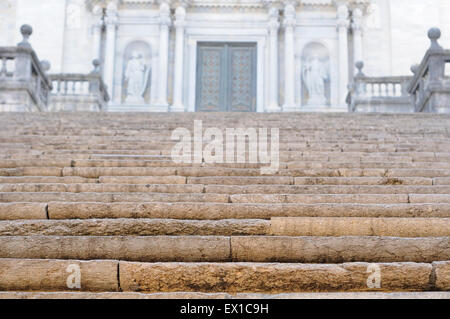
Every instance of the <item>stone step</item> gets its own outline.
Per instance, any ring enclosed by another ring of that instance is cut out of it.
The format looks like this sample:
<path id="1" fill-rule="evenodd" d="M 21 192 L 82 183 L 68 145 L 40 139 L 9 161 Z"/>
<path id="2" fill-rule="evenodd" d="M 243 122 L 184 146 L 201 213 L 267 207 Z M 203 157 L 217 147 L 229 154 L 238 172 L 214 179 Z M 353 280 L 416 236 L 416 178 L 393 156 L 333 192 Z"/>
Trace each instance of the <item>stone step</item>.
<path id="1" fill-rule="evenodd" d="M 210 236 L 268 235 L 283 236 L 382 236 L 405 237 L 439 237 L 450 236 L 450 218 L 393 218 L 337 217 L 272 217 L 270 221 L 262 219 L 239 219 L 205 220 L 148 219 L 143 218 L 139 219 L 126 218 L 110 219 L 64 220 L 34 220 L 0 221 L 0 236 L 30 236 L 34 235 L 57 236 L 150 236 L 170 235 L 183 236 L 189 235 Z"/>
<path id="2" fill-rule="evenodd" d="M 319 218 L 317 217 L 296 217 L 292 218 L 280 217 L 272 217 L 270 224 L 270 234 L 278 236 L 381 236 L 404 237 L 439 237 L 450 236 L 450 218 L 394 218 L 334 217 Z"/>
<path id="3" fill-rule="evenodd" d="M 409 203 L 408 199 L 409 195 L 403 194 L 393 194 L 395 195 L 387 194 L 290 194 L 286 195 L 270 194 L 235 194 L 230 196 L 230 202 L 233 203 L 295 203 L 306 204 L 329 203 L 344 203 L 367 204 L 392 204 Z M 427 202 L 425 198 L 421 198 L 426 202 Z M 450 200 L 450 195 L 447 196 Z"/>
<path id="4" fill-rule="evenodd" d="M 48 202 L 52 201 L 69 202 L 103 202 L 107 203 L 120 202 L 165 202 L 169 203 L 176 202 L 231 203 L 248 203 L 279 204 L 284 203 L 291 204 L 295 203 L 304 204 L 333 203 L 378 204 L 423 203 L 450 203 L 450 194 L 286 194 L 237 194 L 195 193 L 130 192 L 80 192 L 24 192 L 13 192 L 20 187 L 13 187 L 6 192 L 0 192 L 0 202 Z M 122 191 L 126 188 L 122 186 Z M 76 188 L 75 190 L 79 190 L 82 188 Z"/>
<path id="5" fill-rule="evenodd" d="M 164 293 L 158 296 L 186 297 L 190 296 L 205 297 L 200 293 L 216 293 L 239 294 L 243 298 L 256 297 L 258 293 L 275 294 L 310 292 L 370 292 L 384 292 L 448 290 L 450 286 L 449 270 L 450 262 L 416 263 L 382 263 L 372 264 L 361 262 L 338 264 L 255 263 L 152 263 L 97 260 L 98 261 L 23 259 L 0 259 L 0 268 L 2 272 L 0 279 L 0 290 L 8 292 L 0 294 L 0 298 L 7 296 L 14 296 L 19 291 L 24 291 L 21 297 L 42 296 L 38 291 L 64 291 L 71 295 L 84 291 L 118 292 L 120 288 L 122 296 L 134 296 L 129 292 Z M 80 287 L 67 286 L 75 281 L 68 277 L 79 270 Z M 372 278 L 379 274 L 379 278 Z M 176 292 L 180 294 L 166 294 Z"/>
<path id="6" fill-rule="evenodd" d="M 258 169 L 247 169 L 219 167 L 117 167 L 67 167 L 63 168 L 39 167 L 26 167 L 22 168 L 0 169 L 0 176 L 78 176 L 88 178 L 98 178 L 102 176 L 171 176 L 175 175 L 196 177 L 213 176 L 260 176 L 262 172 Z M 286 169 L 280 169 L 276 174 L 282 176 L 307 177 L 427 177 L 429 178 L 450 176 L 450 170 L 442 169 L 372 169 L 307 169 L 303 170 L 295 169 L 290 170 Z"/>
<path id="7" fill-rule="evenodd" d="M 165 202 L 169 203 L 174 202 L 180 202 L 229 203 L 229 195 L 225 194 L 199 193 L 174 193 L 150 192 L 152 187 L 149 187 L 149 193 L 81 193 L 59 192 L 7 192 L 0 193 L 0 202 L 48 202 L 52 201 L 69 202 L 103 202 L 107 203 L 116 202 Z M 166 187 L 169 185 L 161 185 Z"/>
<path id="8" fill-rule="evenodd" d="M 54 176 L 58 177 L 62 176 L 63 169 L 59 167 L 24 167 L 20 168 L 0 168 L 0 176 Z"/>
<path id="9" fill-rule="evenodd" d="M 294 299 L 299 300 L 322 299 L 337 299 L 341 300 L 346 299 L 406 299 L 410 300 L 421 299 L 429 299 L 433 300 L 442 299 L 450 299 L 450 292 L 348 292 L 333 292 L 289 293 L 268 294 L 260 293 L 212 293 L 190 292 L 154 293 L 126 292 L 33 292 L 10 291 L 6 292 L 0 292 L 0 299 L 187 299 L 191 300 L 220 299 Z"/>
<path id="10" fill-rule="evenodd" d="M 450 217 L 450 204 L 356 204 L 352 203 L 338 204 L 246 204 L 220 203 L 199 203 L 135 202 L 100 203 L 96 202 L 48 202 L 48 215 L 50 219 L 80 219 L 103 218 L 155 218 L 208 220 L 231 219 L 269 219 L 273 217 L 442 217 L 446 218 Z"/>
<path id="11" fill-rule="evenodd" d="M 13 220 L 28 219 L 32 220 L 39 219 L 48 219 L 47 212 L 48 205 L 45 203 L 43 203 L 15 202 L 17 203 L 0 203 L 0 220 Z"/>
<path id="12" fill-rule="evenodd" d="M 259 219 L 242 219 L 236 220 L 232 219 L 216 220 L 186 220 L 164 219 L 96 219 L 92 220 L 50 220 L 0 221 L 0 236 L 31 236 L 35 235 L 58 236 L 152 236 L 169 235 L 185 236 L 189 235 L 206 236 L 265 235 L 270 235 L 270 221 Z"/>
<path id="13" fill-rule="evenodd" d="M 35 184 L 50 183 L 55 184 L 53 183 L 69 184 L 92 183 L 97 183 L 99 179 L 89 179 L 81 177 L 75 176 L 62 177 L 50 176 L 21 176 L 17 177 L 0 177 L 0 184 Z"/>
<path id="14" fill-rule="evenodd" d="M 42 259 L 38 260 L 24 259 L 0 259 L 0 291 L 18 290 L 33 291 L 69 291 L 68 282 L 71 283 L 69 276 L 79 271 L 81 280 L 81 289 L 84 291 L 97 291 L 101 292 L 110 291 L 119 291 L 118 272 L 119 262 L 106 260 L 87 261 L 73 260 L 54 260 Z"/>
<path id="15" fill-rule="evenodd" d="M 218 264 L 204 263 L 155 263 L 120 262 L 119 268 L 120 276 L 120 286 L 123 291 L 134 291 L 157 292 L 161 291 L 180 292 L 223 292 L 234 293 L 251 292 L 256 293 L 268 292 L 272 293 L 317 291 L 368 291 L 372 290 L 387 291 L 422 291 L 431 290 L 436 288 L 445 290 L 449 283 L 448 273 L 449 263 L 435 263 L 431 264 L 419 263 L 391 263 L 369 264 L 365 263 L 325 264 L 320 265 L 316 264 L 242 263 L 222 263 Z M 381 276 L 380 288 L 368 288 L 368 281 L 373 269 L 378 269 Z M 434 270 L 436 281 L 430 282 L 430 277 Z"/>
<path id="16" fill-rule="evenodd" d="M 270 184 L 271 186 L 276 185 L 362 185 L 433 185 L 433 179 L 429 178 L 413 177 L 392 178 L 380 177 L 302 177 L 280 176 L 209 176 L 205 177 L 187 177 L 187 184 L 224 185 L 245 185 L 259 185 Z M 134 184 L 140 179 L 132 179 L 132 177 L 124 177 L 123 180 Z M 111 181 L 116 183 L 120 181 L 122 177 L 113 177 L 115 178 Z M 106 177 L 101 177 L 99 182 L 105 182 Z"/>
<path id="17" fill-rule="evenodd" d="M 5 236 L 0 238 L 0 258 L 64 259 L 79 259 L 83 260 L 110 259 L 149 262 L 167 262 L 171 261 L 196 262 L 286 262 L 309 263 L 335 263 L 361 261 L 368 262 L 426 262 L 450 260 L 450 237 L 433 237 L 413 238 L 391 237 L 355 236 L 333 237 L 296 237 L 274 236 L 141 236 Z"/>
<path id="18" fill-rule="evenodd" d="M 413 186 L 393 185 L 387 184 L 385 185 L 303 185 L 247 185 L 243 186 L 239 185 L 205 185 L 204 190 L 205 193 L 230 194 L 283 194 L 285 195 L 290 194 L 364 194 L 450 194 L 448 185 L 438 186 Z"/>
<path id="19" fill-rule="evenodd" d="M 103 259 L 139 261 L 179 261 L 194 262 L 209 261 L 213 262 L 224 261 L 231 261 L 230 250 L 230 237 L 221 236 L 105 236 L 6 236 L 0 238 L 0 258 L 62 259 L 73 259 L 90 260 Z"/>
<path id="20" fill-rule="evenodd" d="M 88 182 L 79 184 L 77 183 L 70 184 L 60 183 L 20 183 L 0 184 L 0 193 L 26 193 L 30 192 L 59 193 L 67 192 L 72 193 L 185 193 L 235 194 L 240 196 L 243 194 L 278 194 L 272 200 L 275 202 L 285 201 L 284 202 L 292 201 L 295 196 L 287 199 L 281 199 L 277 197 L 290 195 L 291 194 L 344 194 L 364 194 L 368 195 L 373 194 L 383 194 L 395 196 L 395 194 L 425 194 L 444 195 L 450 194 L 450 185 L 430 186 L 377 185 L 297 185 L 265 184 L 227 185 L 213 184 L 208 185 L 200 184 L 176 184 L 182 181 L 176 178 L 165 181 L 161 178 L 161 182 L 175 182 L 173 183 L 163 184 L 143 183 L 152 181 L 159 182 L 159 177 L 153 178 L 140 177 L 137 181 L 132 176 L 128 179 L 122 179 L 121 182 L 130 181 L 142 182 L 137 184 L 111 183 L 94 183 Z M 275 178 L 272 180 L 260 180 L 256 177 L 254 182 L 282 182 L 284 178 L 282 179 Z M 267 202 L 271 198 L 266 196 L 263 202 Z M 242 182 L 238 178 L 234 180 L 239 184 Z M 115 179 L 110 180 L 99 178 L 103 181 L 114 181 Z M 433 196 L 423 198 L 432 198 Z"/>

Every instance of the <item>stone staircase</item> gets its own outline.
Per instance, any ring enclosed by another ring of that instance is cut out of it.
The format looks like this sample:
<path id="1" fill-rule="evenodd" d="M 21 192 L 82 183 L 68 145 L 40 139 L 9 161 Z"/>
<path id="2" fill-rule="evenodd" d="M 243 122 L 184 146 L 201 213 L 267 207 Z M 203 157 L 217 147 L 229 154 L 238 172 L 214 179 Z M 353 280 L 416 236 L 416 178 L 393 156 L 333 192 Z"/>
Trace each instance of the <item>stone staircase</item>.
<path id="1" fill-rule="evenodd" d="M 0 116 L 0 298 L 376 298 L 450 298 L 450 144 L 450 116 L 433 114 L 289 114 L 185 113 L 181 114 L 83 113 L 24 114 L 13 113 Z M 170 140 L 172 131 L 179 126 L 192 130 L 194 120 L 203 120 L 203 127 L 234 128 L 280 128 L 280 170 L 273 175 L 260 175 L 260 164 L 175 164 L 170 157 L 174 142 Z"/>

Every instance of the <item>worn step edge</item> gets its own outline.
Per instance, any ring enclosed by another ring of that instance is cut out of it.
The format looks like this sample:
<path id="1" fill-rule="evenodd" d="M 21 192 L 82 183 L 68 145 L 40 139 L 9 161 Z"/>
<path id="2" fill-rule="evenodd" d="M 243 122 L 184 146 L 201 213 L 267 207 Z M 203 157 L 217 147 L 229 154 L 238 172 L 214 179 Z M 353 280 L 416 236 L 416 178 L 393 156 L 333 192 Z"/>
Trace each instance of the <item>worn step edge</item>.
<path id="1" fill-rule="evenodd" d="M 114 292 L 118 291 L 129 292 L 170 293 L 179 292 L 178 296 L 188 292 L 187 298 L 197 296 L 201 298 L 206 296 L 200 293 L 225 293 L 229 294 L 248 293 L 246 298 L 250 298 L 256 293 L 288 293 L 303 292 L 384 291 L 388 292 L 401 291 L 425 291 L 450 290 L 450 261 L 427 263 L 371 263 L 358 262 L 338 264 L 296 264 L 260 263 L 150 263 L 98 260 L 92 261 L 35 259 L 0 259 L 0 290 L 12 293 L 23 291 L 32 296 L 32 291 L 38 292 L 55 291 L 76 292 L 83 291 Z"/>
<path id="2" fill-rule="evenodd" d="M 141 203 L 129 203 L 125 202 L 107 203 L 85 202 L 49 202 L 48 207 L 49 219 L 80 219 L 103 218 L 157 218 L 209 220 L 226 219 L 269 219 L 273 217 L 450 217 L 450 204 L 347 204 L 243 204 L 221 203 L 165 203 L 161 202 Z"/>
<path id="3" fill-rule="evenodd" d="M 272 217 L 270 224 L 270 234 L 278 236 L 382 236 L 405 237 L 437 237 L 450 236 L 450 218 L 376 218 L 354 217 Z"/>
<path id="4" fill-rule="evenodd" d="M 259 219 L 249 219 L 203 220 L 148 219 L 122 219 L 71 220 L 34 220 L 0 221 L 0 236 L 26 236 L 35 235 L 58 236 L 131 236 L 186 235 L 207 236 L 211 235 L 220 236 L 245 235 L 268 235 L 270 232 L 270 221 Z"/>
<path id="5" fill-rule="evenodd" d="M 79 259 L 83 260 L 106 259 L 111 259 L 146 262 L 220 262 L 233 261 L 237 262 L 336 263 L 360 261 L 369 262 L 428 262 L 450 260 L 450 237 L 435 237 L 413 238 L 361 236 L 325 237 L 250 236 L 123 236 L 2 236 L 0 240 L 0 258 L 65 259 Z"/>

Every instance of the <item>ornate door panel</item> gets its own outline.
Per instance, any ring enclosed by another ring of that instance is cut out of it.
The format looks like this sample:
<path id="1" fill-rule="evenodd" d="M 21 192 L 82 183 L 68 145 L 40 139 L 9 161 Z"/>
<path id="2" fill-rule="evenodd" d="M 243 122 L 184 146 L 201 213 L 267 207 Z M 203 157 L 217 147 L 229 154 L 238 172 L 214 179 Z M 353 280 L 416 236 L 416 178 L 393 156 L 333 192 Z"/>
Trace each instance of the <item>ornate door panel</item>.
<path id="1" fill-rule="evenodd" d="M 256 45 L 251 43 L 199 43 L 198 47 L 196 107 L 196 111 L 239 111 L 250 112 L 255 111 L 256 107 Z"/>

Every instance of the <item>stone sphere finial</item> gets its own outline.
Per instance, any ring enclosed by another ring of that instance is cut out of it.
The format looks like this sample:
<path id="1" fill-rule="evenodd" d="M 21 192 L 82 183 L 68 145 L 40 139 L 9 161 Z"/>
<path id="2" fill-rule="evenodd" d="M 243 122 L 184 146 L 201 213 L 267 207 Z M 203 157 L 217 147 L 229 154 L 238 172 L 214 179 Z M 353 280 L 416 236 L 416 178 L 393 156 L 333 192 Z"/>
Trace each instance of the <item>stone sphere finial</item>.
<path id="1" fill-rule="evenodd" d="M 433 50 L 441 50 L 443 49 L 439 44 L 437 40 L 441 37 L 441 30 L 438 28 L 431 28 L 428 32 L 428 38 L 429 38 L 431 42 L 431 46 L 430 49 Z"/>
<path id="2" fill-rule="evenodd" d="M 413 74 L 416 74 L 419 68 L 419 65 L 417 64 L 413 64 L 410 69 Z"/>
<path id="3" fill-rule="evenodd" d="M 93 67 L 94 65 L 94 71 L 93 69 L 92 73 L 99 73 L 100 71 L 100 67 L 101 63 L 99 59 L 95 59 L 92 61 Z"/>
<path id="4" fill-rule="evenodd" d="M 41 66 L 44 71 L 44 72 L 48 72 L 50 70 L 51 66 L 50 62 L 46 60 L 43 60 L 39 63 L 41 63 Z"/>
<path id="5" fill-rule="evenodd" d="M 364 76 L 364 73 L 362 71 L 364 67 L 364 62 L 362 61 L 357 61 L 355 64 L 355 65 L 358 70 L 357 76 Z"/>
<path id="6" fill-rule="evenodd" d="M 32 27 L 30 25 L 26 24 L 25 24 L 21 26 L 20 31 L 23 37 L 23 40 L 17 45 L 23 47 L 31 48 L 31 46 L 28 40 L 31 35 L 33 31 Z"/>

